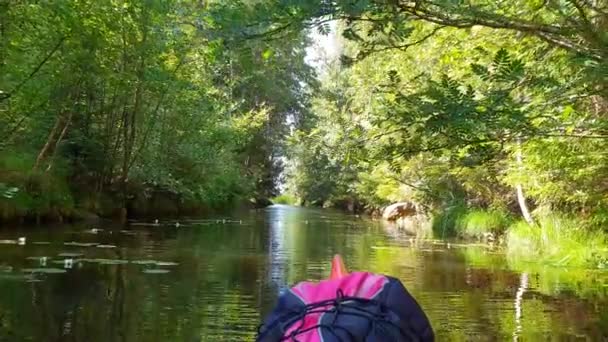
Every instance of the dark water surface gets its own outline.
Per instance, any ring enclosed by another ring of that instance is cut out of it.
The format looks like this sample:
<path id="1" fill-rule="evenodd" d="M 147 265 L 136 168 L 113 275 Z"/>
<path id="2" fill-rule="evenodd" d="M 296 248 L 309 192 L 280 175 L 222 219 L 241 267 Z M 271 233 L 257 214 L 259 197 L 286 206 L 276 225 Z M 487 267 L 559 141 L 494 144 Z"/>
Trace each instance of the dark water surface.
<path id="1" fill-rule="evenodd" d="M 486 246 L 467 246 L 411 238 L 400 231 L 375 222 L 333 212 L 278 206 L 261 211 L 204 220 L 181 220 L 178 228 L 173 221 L 161 222 L 159 226 L 133 225 L 129 227 L 109 226 L 72 226 L 0 230 L 0 239 L 15 240 L 25 236 L 25 244 L 0 241 L 0 341 L 252 341 L 262 314 L 268 313 L 282 289 L 301 280 L 317 280 L 327 276 L 333 253 L 342 253 L 349 269 L 382 272 L 400 278 L 417 299 L 430 317 L 439 341 L 550 340 L 603 341 L 608 335 L 608 275 L 606 271 L 556 268 L 520 262 Z"/>

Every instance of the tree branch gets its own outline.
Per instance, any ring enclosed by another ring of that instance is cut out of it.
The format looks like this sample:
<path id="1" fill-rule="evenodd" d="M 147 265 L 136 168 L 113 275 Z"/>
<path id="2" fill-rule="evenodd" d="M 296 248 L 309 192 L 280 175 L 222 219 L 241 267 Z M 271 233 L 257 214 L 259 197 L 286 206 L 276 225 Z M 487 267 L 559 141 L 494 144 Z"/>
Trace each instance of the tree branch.
<path id="1" fill-rule="evenodd" d="M 388 46 L 378 49 L 373 49 L 367 53 L 361 58 L 355 58 L 355 60 L 360 61 L 368 57 L 369 53 L 380 52 L 389 50 L 398 49 L 402 51 L 406 51 L 410 47 L 424 43 L 427 40 L 432 37 L 441 29 L 446 28 L 446 26 L 436 26 L 431 32 L 420 39 L 416 41 L 400 45 L 396 45 L 392 44 Z"/>
<path id="2" fill-rule="evenodd" d="M 67 38 L 67 36 L 63 36 L 59 41 L 54 47 L 38 65 L 34 69 L 27 78 L 26 78 L 15 87 L 11 92 L 7 93 L 0 93 L 0 101 L 6 100 L 11 97 L 16 93 L 30 80 L 37 74 L 40 70 L 50 59 L 60 48 L 64 42 Z"/>
<path id="3" fill-rule="evenodd" d="M 604 60 L 603 56 L 594 49 L 582 45 L 578 43 L 576 37 L 572 37 L 574 28 L 553 25 L 539 24 L 519 19 L 503 16 L 499 16 L 472 8 L 474 16 L 470 17 L 454 17 L 437 11 L 421 5 L 417 2 L 413 7 L 411 3 L 401 4 L 397 5 L 403 13 L 407 13 L 421 20 L 431 22 L 436 24 L 458 28 L 469 28 L 476 25 L 498 29 L 506 29 L 520 32 L 535 36 L 549 43 L 574 52 L 587 55 L 596 60 L 600 61 Z M 439 5 L 433 5 L 437 7 L 442 7 Z"/>

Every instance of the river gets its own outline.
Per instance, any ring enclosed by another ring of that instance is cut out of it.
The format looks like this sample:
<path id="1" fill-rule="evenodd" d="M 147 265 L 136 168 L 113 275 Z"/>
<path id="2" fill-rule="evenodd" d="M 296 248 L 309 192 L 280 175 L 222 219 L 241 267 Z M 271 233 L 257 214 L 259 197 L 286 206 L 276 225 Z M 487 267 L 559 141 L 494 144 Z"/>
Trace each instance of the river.
<path id="1" fill-rule="evenodd" d="M 600 270 L 566 269 L 519 262 L 488 246 L 415 239 L 392 227 L 370 220 L 331 211 L 272 205 L 267 209 L 211 218 L 162 221 L 157 225 L 135 222 L 127 227 L 108 224 L 101 226 L 77 225 L 3 229 L 0 233 L 0 331 L 0 341 L 252 341 L 261 317 L 271 309 L 279 293 L 290 285 L 303 280 L 317 280 L 327 276 L 332 255 L 341 252 L 349 269 L 379 272 L 399 277 L 429 315 L 439 341 L 550 340 L 601 340 L 608 337 L 608 273 Z"/>

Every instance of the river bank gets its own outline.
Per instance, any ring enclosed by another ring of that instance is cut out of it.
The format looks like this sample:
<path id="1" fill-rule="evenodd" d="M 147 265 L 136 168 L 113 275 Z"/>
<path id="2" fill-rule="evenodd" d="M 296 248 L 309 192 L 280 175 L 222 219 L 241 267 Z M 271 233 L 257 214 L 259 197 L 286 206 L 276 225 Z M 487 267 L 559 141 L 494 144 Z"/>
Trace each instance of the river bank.
<path id="1" fill-rule="evenodd" d="M 39 224 L 62 223 L 85 221 L 92 222 L 102 219 L 108 219 L 120 222 L 135 218 L 166 218 L 171 217 L 208 215 L 225 211 L 227 207 L 231 209 L 242 208 L 261 208 L 273 203 L 266 199 L 260 198 L 245 198 L 245 196 L 236 196 L 227 199 L 212 201 L 205 201 L 157 187 L 128 184 L 126 195 L 111 186 L 106 190 L 101 192 L 89 189 L 75 189 L 59 178 L 42 179 L 30 178 L 27 182 L 21 182 L 19 186 L 0 184 L 0 225 L 4 223 L 32 223 Z"/>
<path id="2" fill-rule="evenodd" d="M 522 261 L 540 262 L 560 267 L 571 266 L 603 269 L 608 267 L 608 234 L 599 229 L 593 227 L 592 223 L 582 218 L 552 211 L 545 208 L 538 208 L 533 212 L 534 222 L 530 223 L 520 217 L 508 212 L 500 210 L 484 210 L 460 207 L 435 214 L 431 220 L 431 224 L 433 235 L 440 238 L 455 236 L 470 240 L 476 240 L 498 245 L 504 246 L 508 255 Z"/>
<path id="3" fill-rule="evenodd" d="M 467 206 L 460 203 L 439 209 L 417 212 L 415 204 L 407 202 L 386 207 L 357 205 L 358 212 L 340 204 L 324 203 L 323 207 L 329 207 L 351 213 L 362 213 L 378 219 L 386 220 L 407 233 L 420 238 L 428 238 L 448 241 L 455 239 L 467 242 L 479 242 L 503 247 L 507 255 L 522 261 L 531 261 L 560 267 L 571 266 L 598 269 L 608 268 L 608 234 L 593 225 L 597 224 L 589 219 L 552 211 L 542 207 L 537 208 L 532 212 L 535 221 L 531 225 L 517 214 L 503 209 L 483 209 Z M 282 195 L 273 199 L 277 203 L 298 204 L 297 197 L 289 195 Z M 354 204 L 356 201 L 342 201 Z"/>

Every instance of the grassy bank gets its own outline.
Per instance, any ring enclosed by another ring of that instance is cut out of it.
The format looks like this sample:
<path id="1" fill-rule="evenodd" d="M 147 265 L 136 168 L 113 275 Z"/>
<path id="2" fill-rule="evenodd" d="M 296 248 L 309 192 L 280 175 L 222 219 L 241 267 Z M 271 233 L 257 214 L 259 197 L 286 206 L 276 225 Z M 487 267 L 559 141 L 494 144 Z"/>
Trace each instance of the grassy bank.
<path id="1" fill-rule="evenodd" d="M 510 226 L 506 234 L 507 250 L 508 255 L 521 260 L 541 261 L 558 266 L 584 266 L 604 268 L 608 266 L 608 239 L 604 233 L 590 231 L 580 219 L 554 213 L 544 213 L 536 216 L 536 225 L 531 225 L 523 221 L 519 221 Z"/>
<path id="2" fill-rule="evenodd" d="M 535 217 L 536 222 L 533 226 L 522 220 L 516 220 L 513 215 L 503 210 L 484 210 L 468 208 L 461 203 L 456 203 L 438 212 L 433 216 L 432 223 L 434 236 L 438 238 L 458 237 L 468 239 L 499 241 L 505 246 L 508 256 L 514 259 L 524 261 L 538 261 L 557 266 L 575 266 L 599 268 L 608 267 L 608 236 L 604 233 L 590 227 L 587 222 L 579 218 L 545 210 L 537 210 Z"/>
<path id="3" fill-rule="evenodd" d="M 224 189 L 230 187 L 218 182 L 213 183 L 217 189 L 204 189 L 195 193 L 183 193 L 158 185 L 152 185 L 136 180 L 128 180 L 124 194 L 118 180 L 101 185 L 92 177 L 74 171 L 74 167 L 60 157 L 54 160 L 51 167 L 35 168 L 35 153 L 19 152 L 5 152 L 0 154 L 0 223 L 32 223 L 59 222 L 96 219 L 102 217 L 123 220 L 127 217 L 164 217 L 191 214 L 199 214 L 222 209 L 235 207 L 247 202 L 244 198 Z"/>
<path id="4" fill-rule="evenodd" d="M 469 208 L 462 203 L 457 202 L 435 213 L 432 219 L 432 227 L 435 237 L 441 238 L 458 237 L 474 239 L 495 238 L 503 234 L 508 228 L 513 221 L 513 216 L 504 210 L 496 209 L 486 210 Z"/>

